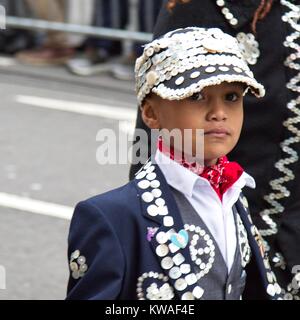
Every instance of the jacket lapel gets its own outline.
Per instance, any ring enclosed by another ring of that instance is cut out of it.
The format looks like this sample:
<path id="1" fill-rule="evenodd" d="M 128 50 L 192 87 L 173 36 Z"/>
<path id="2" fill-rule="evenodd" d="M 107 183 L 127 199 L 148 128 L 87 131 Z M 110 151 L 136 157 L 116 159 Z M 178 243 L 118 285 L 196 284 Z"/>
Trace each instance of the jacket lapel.
<path id="1" fill-rule="evenodd" d="M 203 294 L 203 289 L 197 285 L 197 278 L 193 271 L 192 262 L 189 250 L 189 244 L 188 233 L 184 228 L 182 219 L 178 208 L 170 188 L 157 164 L 153 160 L 149 160 L 136 175 L 135 179 L 137 186 L 139 196 L 141 200 L 141 207 L 142 213 L 146 219 L 149 219 L 156 223 L 157 227 L 155 233 L 150 242 L 152 249 L 169 281 L 178 297 L 183 300 L 189 300 L 200 299 Z"/>

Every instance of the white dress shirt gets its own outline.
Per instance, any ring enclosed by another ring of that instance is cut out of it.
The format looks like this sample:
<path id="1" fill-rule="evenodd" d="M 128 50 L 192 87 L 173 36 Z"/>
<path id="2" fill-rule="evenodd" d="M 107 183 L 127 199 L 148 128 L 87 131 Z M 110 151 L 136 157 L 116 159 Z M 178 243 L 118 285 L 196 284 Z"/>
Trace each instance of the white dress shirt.
<path id="1" fill-rule="evenodd" d="M 183 194 L 204 222 L 216 241 L 219 248 L 227 265 L 229 273 L 233 263 L 237 243 L 236 232 L 236 228 L 233 214 L 232 207 L 239 197 L 241 190 L 245 185 L 255 189 L 255 181 L 251 176 L 244 172 L 240 177 L 223 195 L 223 200 L 221 201 L 217 194 L 210 184 L 208 180 L 199 176 L 176 162 L 170 159 L 158 150 L 156 151 L 155 160 L 165 177 L 168 184 Z"/>

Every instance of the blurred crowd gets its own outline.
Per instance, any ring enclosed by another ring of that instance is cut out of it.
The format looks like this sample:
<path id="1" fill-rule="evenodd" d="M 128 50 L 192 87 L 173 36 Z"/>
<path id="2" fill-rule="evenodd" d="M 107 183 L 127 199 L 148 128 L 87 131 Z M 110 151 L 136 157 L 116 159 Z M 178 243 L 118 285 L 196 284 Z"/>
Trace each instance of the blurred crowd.
<path id="1" fill-rule="evenodd" d="M 124 50 L 124 42 L 120 41 L 53 31 L 42 32 L 34 30 L 32 31 L 8 28 L 0 31 L 0 54 L 14 55 L 19 62 L 36 66 L 55 65 L 66 65 L 71 72 L 80 75 L 90 75 L 102 71 L 104 65 L 111 61 L 119 61 L 124 68 L 115 69 L 114 75 L 119 79 L 130 80 L 134 75 L 126 70 L 131 70 L 135 60 L 141 53 L 141 43 L 131 43 L 129 50 Z M 0 4 L 6 8 L 6 15 L 74 24 L 95 26 L 116 29 L 128 29 L 151 33 L 162 2 L 162 0 L 0 0 Z"/>

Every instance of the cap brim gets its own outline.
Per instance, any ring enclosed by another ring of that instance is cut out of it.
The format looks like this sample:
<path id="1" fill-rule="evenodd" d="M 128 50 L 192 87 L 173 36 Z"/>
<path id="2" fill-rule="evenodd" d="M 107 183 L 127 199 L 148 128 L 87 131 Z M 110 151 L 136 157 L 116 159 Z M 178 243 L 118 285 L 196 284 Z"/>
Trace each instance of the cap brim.
<path id="1" fill-rule="evenodd" d="M 158 85 L 153 87 L 151 91 L 155 93 L 164 99 L 173 100 L 179 100 L 187 98 L 200 91 L 207 86 L 218 85 L 224 82 L 232 83 L 235 82 L 239 82 L 245 84 L 256 97 L 263 97 L 265 94 L 264 86 L 259 83 L 252 77 L 252 73 L 233 66 L 211 66 L 207 67 L 193 68 L 177 75 L 177 76 L 168 75 L 168 73 L 161 75 L 167 79 L 160 79 L 162 82 Z"/>

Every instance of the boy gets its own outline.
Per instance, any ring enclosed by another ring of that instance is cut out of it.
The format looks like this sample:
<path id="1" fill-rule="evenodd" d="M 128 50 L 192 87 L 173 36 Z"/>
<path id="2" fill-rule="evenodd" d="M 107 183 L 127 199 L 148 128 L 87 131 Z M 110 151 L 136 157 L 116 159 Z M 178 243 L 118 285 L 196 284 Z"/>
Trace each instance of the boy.
<path id="1" fill-rule="evenodd" d="M 147 162 L 133 180 L 123 187 L 79 203 L 76 208 L 70 229 L 69 242 L 70 269 L 71 273 L 68 289 L 68 299 L 179 299 L 183 300 L 210 299 L 230 300 L 241 299 L 245 288 L 246 274 L 252 277 L 257 284 L 256 292 L 245 291 L 244 298 L 280 299 L 281 290 L 270 268 L 259 233 L 252 223 L 247 210 L 247 203 L 240 190 L 245 186 L 255 187 L 254 180 L 236 163 L 229 162 L 225 156 L 238 142 L 243 120 L 243 95 L 249 90 L 259 97 L 264 95 L 264 88 L 255 79 L 243 59 L 236 40 L 218 29 L 191 28 L 171 32 L 145 46 L 143 55 L 136 61 L 136 77 L 137 95 L 144 122 L 152 129 L 177 130 L 184 133 L 184 129 L 192 129 L 191 146 L 194 157 L 197 141 L 195 131 L 201 128 L 204 132 L 204 164 L 189 161 L 183 156 L 175 155 L 176 146 L 160 137 L 155 157 Z"/>

